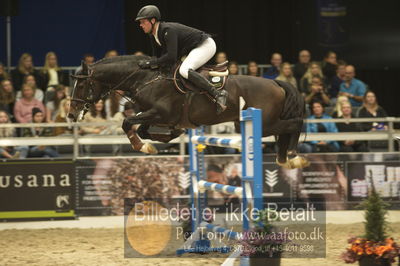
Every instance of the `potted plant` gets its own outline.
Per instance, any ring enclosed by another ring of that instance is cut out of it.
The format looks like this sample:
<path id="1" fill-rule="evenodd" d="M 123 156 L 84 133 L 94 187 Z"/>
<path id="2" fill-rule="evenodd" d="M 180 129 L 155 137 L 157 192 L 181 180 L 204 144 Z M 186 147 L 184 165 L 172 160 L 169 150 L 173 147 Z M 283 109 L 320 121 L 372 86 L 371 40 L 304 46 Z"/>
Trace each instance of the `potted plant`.
<path id="1" fill-rule="evenodd" d="M 259 211 L 258 219 L 254 220 L 254 227 L 248 231 L 244 232 L 240 240 L 238 241 L 241 246 L 242 250 L 241 256 L 248 256 L 250 259 L 250 266 L 257 266 L 265 265 L 274 266 L 279 266 L 284 245 L 288 242 L 288 237 L 280 232 L 276 232 L 276 227 L 272 225 L 268 218 L 268 209 Z"/>
<path id="2" fill-rule="evenodd" d="M 360 266 L 379 265 L 383 266 L 390 265 L 394 262 L 395 258 L 399 256 L 400 252 L 400 248 L 396 243 L 393 238 L 387 236 L 386 232 L 388 228 L 386 217 L 387 213 L 387 205 L 376 191 L 371 178 L 370 183 L 372 188 L 366 200 L 360 205 L 366 210 L 364 215 L 365 219 L 364 225 L 365 231 L 365 235 L 361 237 L 353 237 L 348 240 L 349 246 L 342 255 L 342 259 L 347 263 L 353 263 L 358 261 Z"/>

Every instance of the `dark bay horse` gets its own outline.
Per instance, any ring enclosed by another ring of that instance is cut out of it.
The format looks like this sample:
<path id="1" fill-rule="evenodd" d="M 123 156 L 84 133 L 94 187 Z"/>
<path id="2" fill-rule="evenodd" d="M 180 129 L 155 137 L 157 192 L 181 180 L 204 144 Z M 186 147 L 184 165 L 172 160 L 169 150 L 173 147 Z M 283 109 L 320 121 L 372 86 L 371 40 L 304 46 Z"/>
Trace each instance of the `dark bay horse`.
<path id="1" fill-rule="evenodd" d="M 287 168 L 298 168 L 306 166 L 309 162 L 303 157 L 297 156 L 297 146 L 302 126 L 305 107 L 304 100 L 296 88 L 287 83 L 270 80 L 258 77 L 244 76 L 228 76 L 225 88 L 228 92 L 227 108 L 221 115 L 216 115 L 216 105 L 204 94 L 191 93 L 183 94 L 176 90 L 173 78 L 160 72 L 160 70 L 145 70 L 138 67 L 138 61 L 148 57 L 140 56 L 120 56 L 100 60 L 89 66 L 82 63 L 82 71 L 73 77 L 77 79 L 73 90 L 70 110 L 68 116 L 76 122 L 82 111 L 86 112 L 92 104 L 107 96 L 111 92 L 116 89 L 130 91 L 132 99 L 141 111 L 136 115 L 125 119 L 122 126 L 130 141 L 134 150 L 149 153 L 156 153 L 157 151 L 151 144 L 142 142 L 138 135 L 143 139 L 149 139 L 167 142 L 177 137 L 184 132 L 184 128 L 194 128 L 200 125 L 212 125 L 233 120 L 239 130 L 239 97 L 243 98 L 245 102 L 243 109 L 250 107 L 262 109 L 263 136 L 276 136 L 278 148 L 277 163 Z M 149 126 L 157 126 L 169 128 L 171 134 L 165 135 L 150 134 L 148 130 Z"/>

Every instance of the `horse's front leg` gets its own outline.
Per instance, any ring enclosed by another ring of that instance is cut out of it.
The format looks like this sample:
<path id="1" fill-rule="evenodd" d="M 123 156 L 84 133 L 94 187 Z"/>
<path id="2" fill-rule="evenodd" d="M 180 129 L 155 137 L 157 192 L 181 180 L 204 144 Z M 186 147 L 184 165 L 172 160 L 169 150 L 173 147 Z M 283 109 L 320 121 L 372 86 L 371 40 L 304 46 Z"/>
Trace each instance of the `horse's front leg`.
<path id="1" fill-rule="evenodd" d="M 139 137 L 137 133 L 137 124 L 142 124 L 157 123 L 161 118 L 156 110 L 152 109 L 151 110 L 141 113 L 135 116 L 125 118 L 123 122 L 122 127 L 128 138 L 132 146 L 135 151 L 140 151 L 146 153 L 152 154 L 156 154 L 157 150 L 152 144 L 148 143 L 143 143 Z"/>

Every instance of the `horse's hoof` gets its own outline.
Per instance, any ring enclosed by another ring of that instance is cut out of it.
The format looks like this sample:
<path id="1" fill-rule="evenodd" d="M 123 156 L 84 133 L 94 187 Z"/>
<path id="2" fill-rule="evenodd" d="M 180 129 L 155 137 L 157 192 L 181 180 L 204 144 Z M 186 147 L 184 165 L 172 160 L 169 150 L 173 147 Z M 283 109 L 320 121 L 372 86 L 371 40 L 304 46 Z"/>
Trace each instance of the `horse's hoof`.
<path id="1" fill-rule="evenodd" d="M 292 169 L 291 167 L 291 163 L 290 165 L 289 160 L 286 160 L 286 162 L 282 163 L 277 160 L 279 159 L 276 159 L 276 164 L 277 164 L 282 167 L 288 169 Z"/>
<path id="2" fill-rule="evenodd" d="M 148 143 L 144 143 L 144 144 L 140 150 L 141 152 L 149 154 L 157 154 L 158 152 L 157 150 L 152 144 Z"/>
<path id="3" fill-rule="evenodd" d="M 293 158 L 288 161 L 292 168 L 290 169 L 298 168 L 302 168 L 307 167 L 311 164 L 310 163 L 305 157 L 299 156 L 297 154 L 297 156 Z"/>

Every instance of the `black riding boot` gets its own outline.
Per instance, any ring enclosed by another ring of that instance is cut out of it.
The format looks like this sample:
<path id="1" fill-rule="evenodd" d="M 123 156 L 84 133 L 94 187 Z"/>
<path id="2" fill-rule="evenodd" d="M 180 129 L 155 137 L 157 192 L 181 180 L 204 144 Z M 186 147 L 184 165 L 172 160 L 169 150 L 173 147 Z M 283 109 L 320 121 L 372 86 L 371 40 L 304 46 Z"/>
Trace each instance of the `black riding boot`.
<path id="1" fill-rule="evenodd" d="M 189 70 L 188 75 L 188 79 L 196 85 L 201 89 L 206 90 L 215 100 L 217 104 L 217 114 L 219 114 L 223 112 L 226 108 L 226 107 L 227 91 L 223 90 L 218 91 L 210 82 L 199 73 L 190 69 Z"/>

